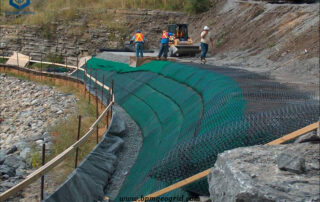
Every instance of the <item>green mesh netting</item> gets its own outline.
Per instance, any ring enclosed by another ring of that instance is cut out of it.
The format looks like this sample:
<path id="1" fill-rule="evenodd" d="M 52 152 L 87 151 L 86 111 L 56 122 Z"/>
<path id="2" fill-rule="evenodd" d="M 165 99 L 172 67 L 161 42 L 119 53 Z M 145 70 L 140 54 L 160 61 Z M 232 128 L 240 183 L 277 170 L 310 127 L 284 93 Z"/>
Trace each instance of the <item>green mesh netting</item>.
<path id="1" fill-rule="evenodd" d="M 306 102 L 311 99 L 306 95 L 300 95 L 294 98 L 289 96 L 275 101 L 274 97 L 279 96 L 276 91 L 270 91 L 270 89 L 284 89 L 266 83 L 262 86 L 267 86 L 265 90 L 252 90 L 254 85 L 249 74 L 237 71 L 232 72 L 223 68 L 217 68 L 211 71 L 183 64 L 159 61 L 154 61 L 133 69 L 126 64 L 108 61 L 97 58 L 93 58 L 87 62 L 87 72 L 101 81 L 104 74 L 105 85 L 109 85 L 112 79 L 114 83 L 115 101 L 122 106 L 141 128 L 144 138 L 142 147 L 136 162 L 130 171 L 116 200 L 120 201 L 124 197 L 138 197 L 147 195 L 213 166 L 218 154 L 226 150 L 238 147 L 266 143 L 287 133 L 313 122 L 317 119 L 318 105 L 313 102 Z M 164 196 L 182 196 L 186 199 L 193 194 L 208 194 L 208 186 L 205 178 L 192 184 L 169 193 Z M 255 102 L 265 101 L 262 111 L 256 107 Z M 266 106 L 277 106 L 277 110 L 269 110 Z M 77 72 L 77 77 L 84 78 L 82 72 Z M 291 100 L 296 100 L 293 104 L 282 104 Z M 87 82 L 88 87 L 92 89 L 94 86 Z"/>

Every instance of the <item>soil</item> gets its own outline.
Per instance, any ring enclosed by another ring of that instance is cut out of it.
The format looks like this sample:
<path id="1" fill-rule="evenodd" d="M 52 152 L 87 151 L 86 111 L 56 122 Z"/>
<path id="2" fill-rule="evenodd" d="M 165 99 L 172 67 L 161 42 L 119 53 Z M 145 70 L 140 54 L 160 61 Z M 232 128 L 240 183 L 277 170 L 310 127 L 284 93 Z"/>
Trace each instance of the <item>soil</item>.
<path id="1" fill-rule="evenodd" d="M 309 4 L 270 4 L 265 2 L 247 1 L 219 0 L 211 10 L 205 13 L 191 19 L 189 29 L 193 38 L 196 42 L 200 40 L 200 32 L 205 24 L 212 28 L 211 29 L 214 41 L 214 47 L 209 47 L 208 64 L 222 66 L 227 66 L 244 69 L 258 73 L 267 74 L 281 82 L 311 86 L 312 89 L 318 91 L 319 81 L 319 19 L 318 15 L 319 11 L 319 3 Z M 198 62 L 191 58 L 184 58 L 180 61 L 189 62 Z"/>

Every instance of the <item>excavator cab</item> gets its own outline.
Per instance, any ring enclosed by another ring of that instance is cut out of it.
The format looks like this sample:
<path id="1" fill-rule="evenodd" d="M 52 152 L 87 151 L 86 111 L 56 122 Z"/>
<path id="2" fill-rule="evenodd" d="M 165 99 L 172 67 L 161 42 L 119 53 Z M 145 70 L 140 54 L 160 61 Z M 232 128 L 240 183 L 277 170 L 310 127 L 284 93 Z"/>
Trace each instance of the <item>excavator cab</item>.
<path id="1" fill-rule="evenodd" d="M 191 56 L 195 56 L 195 54 L 200 52 L 200 47 L 198 46 L 193 45 L 193 40 L 189 37 L 188 32 L 188 25 L 186 24 L 169 24 L 168 27 L 168 31 L 176 35 L 170 38 L 169 46 L 170 45 L 169 51 L 169 55 L 170 57 L 179 56 L 187 56 L 185 55 Z"/>
<path id="2" fill-rule="evenodd" d="M 168 26 L 168 31 L 174 34 L 175 34 L 175 38 L 179 39 L 181 41 L 187 41 L 189 37 L 188 36 L 188 25 L 186 24 L 171 24 L 169 25 Z"/>

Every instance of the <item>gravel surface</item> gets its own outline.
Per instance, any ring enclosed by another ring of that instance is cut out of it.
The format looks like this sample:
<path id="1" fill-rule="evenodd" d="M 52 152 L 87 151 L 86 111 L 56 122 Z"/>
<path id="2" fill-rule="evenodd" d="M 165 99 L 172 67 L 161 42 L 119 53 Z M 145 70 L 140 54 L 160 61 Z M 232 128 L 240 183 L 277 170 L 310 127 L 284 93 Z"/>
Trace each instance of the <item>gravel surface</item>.
<path id="1" fill-rule="evenodd" d="M 122 150 L 117 154 L 118 158 L 118 163 L 115 171 L 112 176 L 111 180 L 105 190 L 105 195 L 112 199 L 113 199 L 117 196 L 124 181 L 128 175 L 132 166 L 135 162 L 138 155 L 143 142 L 142 134 L 140 129 L 138 126 L 130 117 L 125 111 L 124 109 L 115 104 L 113 109 L 126 122 L 126 129 L 125 134 L 121 137 L 124 141 L 124 145 Z"/>

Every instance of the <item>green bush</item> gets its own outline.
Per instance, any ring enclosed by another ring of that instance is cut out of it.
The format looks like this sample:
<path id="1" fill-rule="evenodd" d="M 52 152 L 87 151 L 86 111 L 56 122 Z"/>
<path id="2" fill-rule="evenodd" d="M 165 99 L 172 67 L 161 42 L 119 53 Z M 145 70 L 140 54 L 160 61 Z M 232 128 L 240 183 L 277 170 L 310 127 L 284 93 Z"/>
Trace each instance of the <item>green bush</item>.
<path id="1" fill-rule="evenodd" d="M 65 61 L 62 55 L 61 55 L 54 53 L 49 53 L 45 59 L 45 61 L 47 61 L 51 62 L 64 64 L 65 62 Z"/>
<path id="2" fill-rule="evenodd" d="M 186 0 L 186 3 L 184 8 L 187 12 L 192 13 L 199 13 L 204 12 L 208 10 L 210 6 L 210 1 L 208 0 Z"/>
<path id="3" fill-rule="evenodd" d="M 0 61 L 1 65 L 2 64 L 6 63 L 7 59 L 6 58 L 2 58 L 1 56 Z"/>

